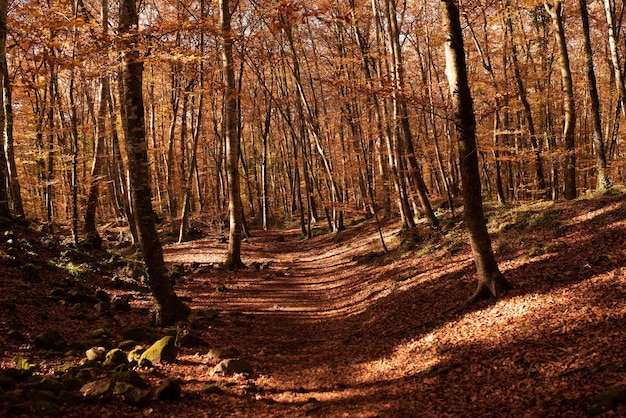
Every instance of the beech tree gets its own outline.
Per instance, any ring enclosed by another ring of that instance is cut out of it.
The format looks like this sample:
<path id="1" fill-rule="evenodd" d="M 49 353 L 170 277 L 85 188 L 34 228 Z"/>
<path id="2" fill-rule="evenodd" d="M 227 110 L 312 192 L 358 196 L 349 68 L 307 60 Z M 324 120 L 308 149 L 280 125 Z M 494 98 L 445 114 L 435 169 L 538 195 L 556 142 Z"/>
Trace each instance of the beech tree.
<path id="1" fill-rule="evenodd" d="M 8 169 L 5 151 L 6 141 L 4 138 L 6 135 L 6 131 L 4 128 L 6 124 L 6 115 L 4 101 L 2 100 L 0 111 L 0 127 L 3 133 L 3 139 L 0 143 L 0 216 L 7 218 L 11 217 L 9 202 L 8 188 L 7 187 L 9 178 L 8 173 Z M 0 76 L 4 86 L 5 80 L 6 68 L 7 64 L 6 59 L 7 18 L 8 0 L 0 0 Z M 1 96 L 4 99 L 4 95 Z"/>
<path id="2" fill-rule="evenodd" d="M 128 169 L 133 211 L 138 233 L 139 243 L 146 265 L 147 280 L 155 301 L 156 324 L 163 326 L 171 325 L 188 317 L 190 310 L 175 294 L 164 263 L 162 248 L 156 228 L 154 211 L 152 205 L 151 176 L 148 162 L 147 143 L 145 136 L 143 95 L 142 91 L 143 65 L 136 43 L 138 39 L 138 15 L 136 7 L 136 0 L 120 0 L 118 32 L 123 41 L 122 65 L 120 81 L 120 101 L 125 139 L 125 147 L 128 160 Z"/>
<path id="3" fill-rule="evenodd" d="M 478 287 L 468 304 L 486 295 L 498 298 L 503 290 L 511 289 L 511 285 L 501 273 L 496 262 L 487 228 L 483 209 L 480 177 L 478 167 L 478 152 L 475 133 L 476 123 L 473 107 L 473 101 L 468 82 L 464 47 L 458 7 L 456 0 L 441 0 L 442 20 L 445 37 L 446 72 L 448 80 L 452 107 L 453 120 L 456 126 L 462 182 L 462 192 L 464 207 L 464 218 L 478 274 Z"/>
<path id="4" fill-rule="evenodd" d="M 229 231 L 228 250 L 225 265 L 227 269 L 236 269 L 244 267 L 241 257 L 241 250 L 242 228 L 243 223 L 239 173 L 239 163 L 240 147 L 238 129 L 237 92 L 235 81 L 232 46 L 233 38 L 231 27 L 231 21 L 232 13 L 229 0 L 220 0 L 220 23 L 222 42 L 222 67 L 224 83 L 224 94 L 223 133 L 226 143 L 226 160 L 228 177 L 229 217 Z"/>

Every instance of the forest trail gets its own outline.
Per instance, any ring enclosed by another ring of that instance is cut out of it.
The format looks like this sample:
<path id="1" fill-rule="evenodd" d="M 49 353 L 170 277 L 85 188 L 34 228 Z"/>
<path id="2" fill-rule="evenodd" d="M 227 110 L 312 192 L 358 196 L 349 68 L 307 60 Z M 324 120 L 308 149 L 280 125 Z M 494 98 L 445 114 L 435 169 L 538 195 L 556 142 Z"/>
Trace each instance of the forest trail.
<path id="1" fill-rule="evenodd" d="M 362 223 L 338 234 L 325 234 L 303 241 L 297 230 L 257 232 L 243 244 L 243 261 L 252 268 L 229 273 L 212 266 L 223 260 L 226 246 L 211 238 L 165 248 L 166 262 L 193 266 L 190 279 L 177 289 L 197 309 L 211 307 L 220 312 L 220 323 L 202 333 L 211 347 L 234 347 L 241 358 L 249 360 L 255 369 L 254 376 L 229 378 L 222 395 L 204 395 L 202 387 L 225 381 L 210 373 L 215 362 L 200 350 L 183 352 L 180 363 L 168 365 L 168 372 L 182 376 L 188 392 L 199 394 L 198 402 L 187 403 L 191 411 L 228 416 L 361 416 L 365 417 L 426 416 L 587 416 L 595 395 L 608 387 L 626 383 L 626 333 L 621 325 L 626 317 L 626 264 L 626 204 L 623 198 L 610 198 L 603 202 L 591 200 L 566 205 L 538 204 L 522 212 L 511 211 L 491 224 L 502 270 L 517 286 L 499 302 L 483 302 L 463 314 L 444 315 L 473 292 L 475 276 L 469 248 L 457 225 L 444 238 L 426 234 L 416 246 L 408 246 L 398 238 L 396 225 L 385 227 L 385 239 L 392 251 L 383 256 L 373 223 Z"/>
<path id="2" fill-rule="evenodd" d="M 500 268 L 515 287 L 497 301 L 482 301 L 461 313 L 447 313 L 471 295 L 476 285 L 475 270 L 461 219 L 444 219 L 444 234 L 420 229 L 420 242 L 407 243 L 398 236 L 398 223 L 385 224 L 384 234 L 389 253 L 383 254 L 374 222 L 361 221 L 334 235 L 316 228 L 313 239 L 303 240 L 298 230 L 256 231 L 243 243 L 242 258 L 249 268 L 227 272 L 220 267 L 228 245 L 214 236 L 164 247 L 165 260 L 177 278 L 176 291 L 193 308 L 189 328 L 199 334 L 196 343 L 181 348 L 175 361 L 137 370 L 152 389 L 169 376 L 180 380 L 183 395 L 177 401 L 152 401 L 141 407 L 129 405 L 118 395 L 104 403 L 59 401 L 60 417 L 303 417 L 534 417 L 553 416 L 586 417 L 593 415 L 596 396 L 610 388 L 626 388 L 626 194 L 618 195 L 564 202 L 544 202 L 488 209 L 489 227 Z M 23 242 L 31 243 L 36 260 L 26 251 L 19 256 L 32 261 L 31 270 L 13 263 L 0 287 L 0 305 L 6 328 L 18 330 L 23 339 L 5 336 L 0 368 L 12 367 L 14 355 L 28 355 L 39 367 L 37 376 L 59 374 L 67 355 L 51 362 L 44 353 L 22 342 L 42 332 L 57 328 L 70 344 L 70 364 L 82 363 L 93 330 L 107 329 L 116 345 L 127 338 L 127 330 L 144 329 L 146 334 L 131 339 L 145 346 L 177 330 L 146 328 L 152 299 L 148 289 L 139 282 L 126 283 L 114 278 L 127 271 L 127 263 L 109 265 L 108 257 L 69 252 L 61 256 L 56 246 L 45 246 L 37 234 L 20 229 Z M 94 310 L 87 292 L 85 303 L 71 303 L 51 296 L 65 291 L 69 297 L 98 288 L 129 300 L 130 308 L 113 316 Z M 218 347 L 229 358 L 239 358 L 251 364 L 252 374 L 223 375 L 215 368 L 222 359 L 214 356 Z M 604 416 L 626 416 L 626 403 L 616 403 Z M 35 270 L 41 274 L 40 282 L 28 283 L 23 273 Z M 28 384 L 23 382 L 14 392 L 21 394 Z M 0 251 L 10 251 L 9 245 L 0 243 Z"/>

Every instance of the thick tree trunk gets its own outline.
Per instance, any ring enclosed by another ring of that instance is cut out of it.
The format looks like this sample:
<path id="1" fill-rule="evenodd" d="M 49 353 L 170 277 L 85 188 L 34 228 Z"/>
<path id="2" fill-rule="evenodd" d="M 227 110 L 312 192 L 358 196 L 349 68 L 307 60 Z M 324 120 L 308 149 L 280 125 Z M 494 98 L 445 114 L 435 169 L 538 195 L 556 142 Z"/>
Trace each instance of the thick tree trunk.
<path id="1" fill-rule="evenodd" d="M 592 142 L 595 149 L 597 165 L 597 180 L 596 187 L 600 190 L 608 189 L 611 185 L 610 181 L 607 174 L 607 163 L 602 128 L 600 105 L 599 97 L 593 60 L 593 52 L 591 44 L 590 34 L 589 19 L 586 0 L 579 0 L 580 11 L 583 30 L 583 36 L 585 55 L 585 70 L 587 78 L 587 82 L 591 104 L 591 114 L 593 126 L 592 135 Z"/>
<path id="2" fill-rule="evenodd" d="M 565 144 L 566 152 L 564 163 L 564 191 L 565 199 L 575 199 L 577 194 L 576 187 L 576 172 L 575 135 L 575 128 L 576 118 L 572 79 L 569 57 L 567 49 L 563 24 L 562 8 L 562 4 L 561 0 L 557 0 L 554 4 L 546 2 L 545 7 L 551 18 L 555 33 L 559 58 L 559 68 L 561 73 L 564 98 L 564 106 L 563 104 L 564 118 L 563 135 Z"/>
<path id="3" fill-rule="evenodd" d="M 228 183 L 229 207 L 229 244 L 225 266 L 229 269 L 236 269 L 245 267 L 241 259 L 242 219 L 242 209 L 238 163 L 239 163 L 239 143 L 236 89 L 233 62 L 232 49 L 231 13 L 228 0 L 220 0 L 220 23 L 222 34 L 222 66 L 225 90 L 225 98 L 223 122 L 223 130 L 226 142 L 226 159 Z"/>
<path id="4" fill-rule="evenodd" d="M 122 0 L 120 3 L 119 32 L 124 38 L 124 52 L 122 58 L 123 66 L 121 72 L 120 104 L 122 108 L 126 150 L 129 163 L 129 177 L 134 215 L 137 227 L 139 242 L 145 261 L 149 286 L 154 297 L 156 312 L 156 324 L 163 326 L 172 325 L 178 321 L 187 319 L 190 310 L 175 294 L 164 263 L 162 249 L 156 229 L 154 212 L 151 202 L 152 196 L 144 121 L 144 107 L 142 93 L 142 82 L 143 64 L 134 45 L 136 27 L 139 23 L 135 0 Z"/>
<path id="5" fill-rule="evenodd" d="M 491 295 L 496 298 L 505 290 L 510 289 L 511 285 L 500 272 L 493 253 L 483 210 L 480 179 L 478 165 L 478 152 L 476 147 L 475 128 L 476 123 L 473 108 L 473 102 L 468 83 L 464 48 L 458 8 L 455 0 L 441 0 L 443 25 L 445 36 L 446 70 L 452 102 L 453 117 L 457 130 L 464 203 L 464 217 L 478 275 L 478 287 L 470 302 L 487 295 Z"/>

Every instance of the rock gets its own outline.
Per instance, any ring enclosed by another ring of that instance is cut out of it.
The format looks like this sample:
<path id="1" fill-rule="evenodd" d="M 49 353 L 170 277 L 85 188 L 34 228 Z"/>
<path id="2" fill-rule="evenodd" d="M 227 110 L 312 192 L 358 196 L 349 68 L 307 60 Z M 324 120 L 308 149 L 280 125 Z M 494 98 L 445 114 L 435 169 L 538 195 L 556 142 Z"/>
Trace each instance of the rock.
<path id="1" fill-rule="evenodd" d="M 109 294 L 106 290 L 102 289 L 97 289 L 95 293 L 95 297 L 99 300 L 105 302 L 111 301 L 110 300 L 111 298 Z"/>
<path id="2" fill-rule="evenodd" d="M 61 391 L 65 389 L 65 387 L 63 383 L 57 380 L 50 378 L 45 378 L 37 383 L 33 385 L 33 389 L 51 392 L 54 396 L 58 396 Z"/>
<path id="3" fill-rule="evenodd" d="M 203 344 L 204 342 L 197 331 L 191 329 L 184 327 L 186 328 L 179 328 L 177 332 L 176 339 L 176 345 L 180 347 L 196 347 Z"/>
<path id="4" fill-rule="evenodd" d="M 12 330 L 8 332 L 7 336 L 12 339 L 19 342 L 24 342 L 28 341 L 28 339 L 24 334 L 17 330 Z"/>
<path id="5" fill-rule="evenodd" d="M 125 371 L 116 372 L 112 375 L 118 382 L 127 383 L 136 387 L 142 388 L 146 388 L 147 386 L 146 382 L 141 377 L 136 371 L 132 370 L 127 370 Z"/>
<path id="6" fill-rule="evenodd" d="M 617 385 L 602 392 L 595 396 L 592 400 L 589 412 L 590 416 L 596 416 L 608 411 L 615 409 L 620 404 L 626 403 L 626 386 L 622 385 Z"/>
<path id="7" fill-rule="evenodd" d="M 221 387 L 217 384 L 213 383 L 211 384 L 207 384 L 204 388 L 202 392 L 206 394 L 220 394 L 222 391 Z"/>
<path id="8" fill-rule="evenodd" d="M 228 359 L 222 361 L 217 365 L 215 367 L 213 371 L 217 374 L 231 375 L 236 374 L 252 374 L 252 367 L 248 361 L 241 359 Z"/>
<path id="9" fill-rule="evenodd" d="M 89 345 L 94 346 L 103 347 L 107 350 L 113 349 L 113 345 L 110 339 L 106 338 L 99 338 L 91 340 Z"/>
<path id="10" fill-rule="evenodd" d="M 38 268 L 34 265 L 30 263 L 25 263 L 21 269 L 24 280 L 30 283 L 40 283 L 41 279 L 39 273 Z"/>
<path id="11" fill-rule="evenodd" d="M 113 337 L 110 333 L 109 331 L 104 328 L 99 328 L 90 332 L 90 338 L 93 339 L 112 339 Z"/>
<path id="12" fill-rule="evenodd" d="M 127 358 L 129 362 L 133 362 L 133 361 L 138 363 L 141 359 L 142 354 L 146 351 L 141 345 L 137 345 L 128 353 Z"/>
<path id="13" fill-rule="evenodd" d="M 43 349 L 52 350 L 63 350 L 67 345 L 66 341 L 57 330 L 51 330 L 40 334 L 35 337 L 34 342 L 36 346 Z"/>
<path id="14" fill-rule="evenodd" d="M 151 328 L 144 326 L 138 326 L 136 327 L 130 327 L 122 329 L 122 334 L 125 340 L 129 340 L 142 341 L 149 340 L 153 340 L 157 338 L 155 330 Z"/>
<path id="15" fill-rule="evenodd" d="M 130 351 L 134 349 L 137 345 L 135 341 L 131 340 L 125 340 L 118 343 L 118 348 L 125 351 Z"/>
<path id="16" fill-rule="evenodd" d="M 54 403 L 46 401 L 41 401 L 37 402 L 33 402 L 31 406 L 31 410 L 32 416 L 39 417 L 54 417 L 61 416 L 61 412 L 59 406 Z"/>
<path id="17" fill-rule="evenodd" d="M 111 309 L 115 311 L 121 312 L 125 312 L 130 310 L 131 309 L 128 297 L 124 297 L 116 296 L 112 299 L 111 304 Z"/>
<path id="18" fill-rule="evenodd" d="M 113 368 L 115 368 L 121 365 L 127 365 L 128 363 L 127 356 L 125 352 L 118 348 L 112 350 L 107 353 L 105 359 L 104 364 Z"/>
<path id="19" fill-rule="evenodd" d="M 28 391 L 26 396 L 29 401 L 34 402 L 51 402 L 55 401 L 55 394 L 46 390 L 42 390 L 34 389 Z"/>
<path id="20" fill-rule="evenodd" d="M 106 350 L 104 347 L 93 347 L 86 351 L 86 358 L 90 361 L 100 361 L 104 359 L 105 358 Z"/>
<path id="21" fill-rule="evenodd" d="M 177 348 L 175 344 L 175 338 L 171 336 L 166 336 L 156 342 L 147 350 L 141 355 L 140 360 L 146 359 L 150 361 L 151 363 L 172 362 L 175 360 L 178 352 Z"/>
<path id="22" fill-rule="evenodd" d="M 110 302 L 108 301 L 101 301 L 94 305 L 94 309 L 100 314 L 104 314 L 108 312 L 110 310 L 111 306 Z"/>
<path id="23" fill-rule="evenodd" d="M 144 406 L 152 399 L 152 394 L 150 390 L 136 387 L 131 384 L 123 382 L 118 382 L 115 388 L 114 393 L 120 395 L 124 398 L 125 402 L 131 405 L 138 406 Z"/>
<path id="24" fill-rule="evenodd" d="M 175 379 L 167 378 L 162 382 L 156 390 L 155 394 L 156 400 L 176 400 L 180 397 L 182 390 L 181 386 Z"/>
<path id="25" fill-rule="evenodd" d="M 234 358 L 238 356 L 239 354 L 238 350 L 231 348 L 222 349 L 218 348 L 212 348 L 208 353 L 209 358 L 216 360 L 226 359 L 230 358 Z"/>
<path id="26" fill-rule="evenodd" d="M 87 383 L 81 387 L 80 391 L 83 396 L 84 400 L 90 402 L 95 402 L 107 400 L 112 396 L 115 386 L 115 380 L 110 378 L 103 379 Z"/>
<path id="27" fill-rule="evenodd" d="M 28 360 L 24 358 L 19 356 L 15 356 L 14 358 L 13 356 L 12 362 L 16 365 L 15 369 L 19 371 L 24 371 L 29 373 L 33 371 L 37 368 L 37 365 L 32 363 Z"/>

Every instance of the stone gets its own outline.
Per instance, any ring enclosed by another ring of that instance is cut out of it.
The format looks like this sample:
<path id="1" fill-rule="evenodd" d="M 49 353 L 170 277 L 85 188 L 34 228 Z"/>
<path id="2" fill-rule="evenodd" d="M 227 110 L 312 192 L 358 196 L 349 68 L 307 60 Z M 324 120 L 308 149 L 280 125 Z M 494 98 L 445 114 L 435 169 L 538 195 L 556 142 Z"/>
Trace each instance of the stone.
<path id="1" fill-rule="evenodd" d="M 80 392 L 83 396 L 83 400 L 90 402 L 96 402 L 108 400 L 112 396 L 115 386 L 115 380 L 110 378 L 103 379 L 87 383 L 81 387 Z"/>
<path id="2" fill-rule="evenodd" d="M 63 350 L 67 345 L 66 341 L 57 330 L 51 330 L 40 334 L 35 337 L 34 342 L 37 347 L 48 350 Z"/>
<path id="3" fill-rule="evenodd" d="M 134 349 L 137 345 L 135 341 L 131 340 L 125 340 L 118 343 L 118 348 L 125 351 L 130 351 Z"/>
<path id="4" fill-rule="evenodd" d="M 104 347 L 93 347 L 86 351 L 86 356 L 87 360 L 92 361 L 100 361 L 104 359 L 105 358 L 106 350 Z"/>
<path id="5" fill-rule="evenodd" d="M 124 297 L 116 296 L 112 299 L 111 304 L 111 309 L 115 311 L 122 312 L 126 312 L 130 310 L 131 309 L 129 301 L 127 297 Z"/>
<path id="6" fill-rule="evenodd" d="M 252 367 L 248 361 L 241 359 L 227 359 L 222 361 L 217 365 L 215 367 L 213 371 L 217 374 L 231 375 L 236 374 L 252 374 Z"/>
<path id="7" fill-rule="evenodd" d="M 148 386 L 144 380 L 136 371 L 132 370 L 125 370 L 127 371 L 114 372 L 113 376 L 118 382 L 125 383 L 141 388 L 145 388 Z"/>
<path id="8" fill-rule="evenodd" d="M 45 390 L 32 389 L 27 392 L 26 396 L 29 401 L 34 402 L 52 402 L 55 400 L 55 396 L 52 392 Z"/>
<path id="9" fill-rule="evenodd" d="M 167 378 L 162 382 L 156 390 L 155 394 L 156 400 L 176 400 L 181 397 L 182 389 L 177 380 L 171 378 Z"/>
<path id="10" fill-rule="evenodd" d="M 127 358 L 129 362 L 133 362 L 133 361 L 138 363 L 141 359 L 142 354 L 147 350 L 140 345 L 137 345 L 128 353 Z"/>
<path id="11" fill-rule="evenodd" d="M 180 347 L 186 347 L 188 348 L 193 347 L 201 346 L 204 342 L 200 335 L 197 331 L 187 328 L 179 328 L 177 332 L 176 339 L 176 345 Z"/>
<path id="12" fill-rule="evenodd" d="M 126 365 L 128 362 L 126 353 L 120 349 L 117 348 L 112 350 L 107 353 L 105 359 L 104 364 L 113 368 L 117 367 L 121 365 Z"/>
<path id="13" fill-rule="evenodd" d="M 61 391 L 65 389 L 65 387 L 63 383 L 55 379 L 49 378 L 44 378 L 39 382 L 33 385 L 33 388 L 38 390 L 52 392 L 54 396 L 58 396 Z"/>
<path id="14" fill-rule="evenodd" d="M 21 268 L 23 279 L 29 283 L 41 283 L 41 278 L 37 267 L 30 263 L 26 263 Z"/>
<path id="15" fill-rule="evenodd" d="M 37 402 L 33 402 L 31 406 L 31 410 L 32 416 L 39 417 L 54 417 L 61 416 L 61 412 L 59 406 L 54 403 L 47 401 L 41 401 Z"/>
<path id="16" fill-rule="evenodd" d="M 114 393 L 123 397 L 125 402 L 128 404 L 136 406 L 144 406 L 152 399 L 152 394 L 150 390 L 136 387 L 131 384 L 124 382 L 118 382 L 115 388 Z"/>
<path id="17" fill-rule="evenodd" d="M 173 362 L 178 354 L 178 350 L 175 344 L 175 338 L 171 336 L 166 336 L 156 342 L 141 355 L 140 361 L 144 359 L 150 360 L 154 364 L 164 362 Z"/>
<path id="18" fill-rule="evenodd" d="M 97 289 L 95 293 L 95 296 L 98 300 L 107 302 L 110 301 L 111 298 L 109 294 L 106 290 L 102 289 Z"/>
<path id="19" fill-rule="evenodd" d="M 15 369 L 19 371 L 31 372 L 35 370 L 37 367 L 37 365 L 32 363 L 27 359 L 20 356 L 16 356 L 14 357 L 13 357 L 12 361 L 15 365 Z"/>
<path id="20" fill-rule="evenodd" d="M 212 348 L 208 353 L 209 358 L 210 358 L 214 360 L 218 360 L 232 358 L 237 357 L 239 354 L 237 350 L 233 348 L 228 348 L 224 349 L 218 348 Z"/>

